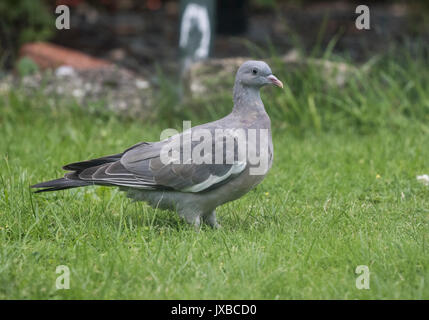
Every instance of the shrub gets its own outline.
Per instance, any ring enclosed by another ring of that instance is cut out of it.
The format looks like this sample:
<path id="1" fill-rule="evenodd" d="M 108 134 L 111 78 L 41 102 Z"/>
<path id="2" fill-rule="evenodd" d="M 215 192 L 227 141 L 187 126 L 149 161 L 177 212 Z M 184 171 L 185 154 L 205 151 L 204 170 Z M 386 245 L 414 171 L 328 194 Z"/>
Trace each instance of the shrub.
<path id="1" fill-rule="evenodd" d="M 53 13 L 50 13 L 46 3 L 40 0 L 2 0 L 0 3 L 0 62 L 10 67 L 19 48 L 24 42 L 45 40 L 51 36 L 54 30 L 54 18 Z"/>

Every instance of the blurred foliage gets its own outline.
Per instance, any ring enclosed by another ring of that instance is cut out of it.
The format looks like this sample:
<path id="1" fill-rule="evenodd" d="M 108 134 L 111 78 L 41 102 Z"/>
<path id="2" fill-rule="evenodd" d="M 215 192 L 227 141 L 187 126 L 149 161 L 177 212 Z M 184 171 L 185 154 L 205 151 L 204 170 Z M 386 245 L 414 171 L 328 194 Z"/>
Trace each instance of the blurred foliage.
<path id="1" fill-rule="evenodd" d="M 0 0 L 0 56 L 4 59 L 3 63 L 11 63 L 19 48 L 24 42 L 46 40 L 51 36 L 55 30 L 55 23 L 53 13 L 50 12 L 46 3 L 40 0 Z"/>
<path id="2" fill-rule="evenodd" d="M 23 57 L 23 58 L 19 60 L 16 67 L 18 72 L 21 77 L 35 73 L 39 70 L 38 66 L 32 59 L 27 57 Z"/>

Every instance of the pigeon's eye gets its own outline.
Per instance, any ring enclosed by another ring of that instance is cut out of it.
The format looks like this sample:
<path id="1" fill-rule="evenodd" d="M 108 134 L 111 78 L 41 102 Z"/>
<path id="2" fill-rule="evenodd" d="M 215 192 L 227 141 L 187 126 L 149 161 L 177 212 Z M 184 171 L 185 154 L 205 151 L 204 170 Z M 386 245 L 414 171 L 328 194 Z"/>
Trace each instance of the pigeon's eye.
<path id="1" fill-rule="evenodd" d="M 252 68 L 252 72 L 255 76 L 258 72 L 258 71 L 255 67 L 253 70 Z"/>

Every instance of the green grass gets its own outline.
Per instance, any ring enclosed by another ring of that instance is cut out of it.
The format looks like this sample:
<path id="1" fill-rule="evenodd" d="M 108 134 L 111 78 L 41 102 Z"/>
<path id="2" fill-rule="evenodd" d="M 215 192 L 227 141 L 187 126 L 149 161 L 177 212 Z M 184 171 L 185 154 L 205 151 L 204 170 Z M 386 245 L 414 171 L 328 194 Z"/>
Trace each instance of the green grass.
<path id="1" fill-rule="evenodd" d="M 141 140 L 157 140 L 164 124 L 158 126 L 139 120 L 119 119 L 109 114 L 87 113 L 70 104 L 60 103 L 42 95 L 27 100 L 18 90 L 0 98 L 0 298 L 51 299 L 107 298 L 182 299 L 218 298 L 225 299 L 368 299 L 429 298 L 429 188 L 416 181 L 416 174 L 429 174 L 428 85 L 428 70 L 421 67 L 425 61 L 410 59 L 402 66 L 390 58 L 376 66 L 371 77 L 363 78 L 342 89 L 316 87 L 321 80 L 316 73 L 303 82 L 308 70 L 286 76 L 291 87 L 284 92 L 264 91 L 263 97 L 274 124 L 275 161 L 272 170 L 263 183 L 243 198 L 217 209 L 223 230 L 204 229 L 198 234 L 171 212 L 153 210 L 142 203 L 133 203 L 114 188 L 95 187 L 35 195 L 27 188 L 31 184 L 63 175 L 60 167 L 66 163 L 117 152 Z M 55 290 L 56 268 L 66 264 L 71 270 L 70 290 Z M 367 265 L 371 273 L 369 290 L 357 290 L 355 269 L 359 265 Z M 225 101 L 218 113 L 224 112 L 229 102 Z M 177 118 L 175 127 L 180 127 L 182 119 Z M 293 100 L 302 109 L 293 109 Z M 315 109 L 320 120 L 314 122 Z"/>

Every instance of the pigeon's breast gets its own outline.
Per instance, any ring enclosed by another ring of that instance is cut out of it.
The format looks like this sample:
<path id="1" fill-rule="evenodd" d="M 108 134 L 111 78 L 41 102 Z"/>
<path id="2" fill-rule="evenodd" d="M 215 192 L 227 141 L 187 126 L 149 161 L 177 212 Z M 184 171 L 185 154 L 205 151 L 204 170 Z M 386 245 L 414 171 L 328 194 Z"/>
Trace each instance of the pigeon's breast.
<path id="1" fill-rule="evenodd" d="M 247 193 L 257 185 L 262 182 L 272 165 L 273 159 L 273 146 L 270 133 L 268 140 L 268 145 L 266 149 L 262 148 L 259 154 L 256 153 L 257 156 L 252 159 L 251 153 L 256 151 L 250 147 L 248 150 L 249 152 L 246 167 L 240 175 L 231 180 L 226 184 L 214 190 L 210 191 L 210 198 L 214 199 L 217 206 L 222 204 L 239 198 Z"/>

